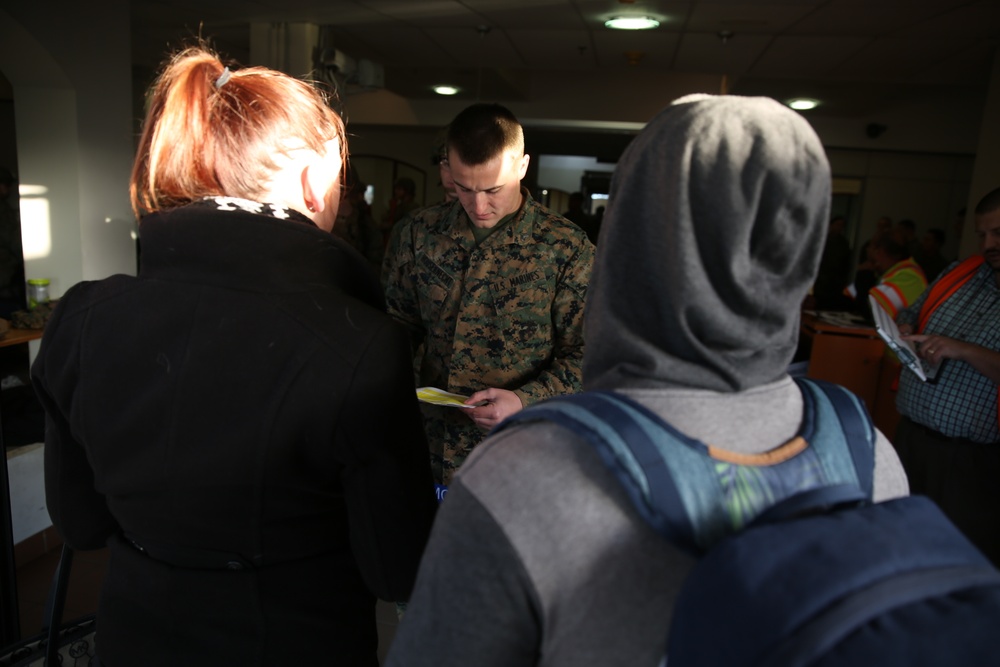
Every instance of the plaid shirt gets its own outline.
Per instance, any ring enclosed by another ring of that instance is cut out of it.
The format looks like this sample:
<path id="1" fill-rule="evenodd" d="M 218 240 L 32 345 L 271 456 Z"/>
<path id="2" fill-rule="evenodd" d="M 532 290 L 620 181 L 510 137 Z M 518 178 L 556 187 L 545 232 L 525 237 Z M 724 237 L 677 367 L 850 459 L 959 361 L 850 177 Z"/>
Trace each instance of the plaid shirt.
<path id="1" fill-rule="evenodd" d="M 899 412 L 910 419 L 947 436 L 963 438 L 982 443 L 1000 442 L 997 418 L 997 385 L 965 362 L 948 359 L 941 366 L 936 383 L 924 383 L 914 374 L 905 370 L 901 374 L 897 405 Z M 995 351 L 1000 350 L 1000 294 L 993 269 L 985 262 L 971 278 L 932 314 L 923 333 L 938 334 L 973 343 Z M 915 329 L 920 310 L 930 290 L 928 290 L 908 308 L 900 312 L 897 323 L 911 325 Z"/>

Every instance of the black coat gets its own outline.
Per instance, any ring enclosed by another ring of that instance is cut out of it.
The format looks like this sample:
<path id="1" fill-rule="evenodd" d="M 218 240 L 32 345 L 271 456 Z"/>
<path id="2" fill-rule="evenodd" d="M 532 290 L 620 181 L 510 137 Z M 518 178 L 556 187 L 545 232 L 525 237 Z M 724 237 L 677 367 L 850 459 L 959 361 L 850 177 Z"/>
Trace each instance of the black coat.
<path id="1" fill-rule="evenodd" d="M 382 311 L 378 282 L 351 248 L 294 213 L 292 221 L 201 203 L 146 217 L 141 223 L 142 267 L 138 277 L 122 276 L 78 284 L 65 294 L 47 327 L 31 377 L 47 412 L 46 487 L 48 508 L 56 527 L 73 548 L 111 547 L 111 559 L 98 613 L 98 653 L 110 667 L 169 665 L 243 665 L 376 664 L 375 597 L 401 601 L 409 595 L 435 509 L 427 450 L 416 400 L 407 336 Z"/>

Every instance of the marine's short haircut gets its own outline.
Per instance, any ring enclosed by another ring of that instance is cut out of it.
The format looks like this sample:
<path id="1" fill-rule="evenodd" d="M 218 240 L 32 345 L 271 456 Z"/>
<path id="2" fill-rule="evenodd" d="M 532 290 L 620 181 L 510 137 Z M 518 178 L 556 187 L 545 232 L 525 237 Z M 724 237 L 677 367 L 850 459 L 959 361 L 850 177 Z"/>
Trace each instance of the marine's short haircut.
<path id="1" fill-rule="evenodd" d="M 978 203 L 974 211 L 975 215 L 982 215 L 995 212 L 996 210 L 1000 209 L 1000 187 L 997 187 L 985 195 Z"/>
<path id="2" fill-rule="evenodd" d="M 517 119 L 509 109 L 498 104 L 479 103 L 468 107 L 457 115 L 448 126 L 447 135 L 447 143 L 449 150 L 453 151 L 462 162 L 469 165 L 481 165 L 508 151 L 513 151 L 520 155 L 524 150 L 523 130 Z"/>

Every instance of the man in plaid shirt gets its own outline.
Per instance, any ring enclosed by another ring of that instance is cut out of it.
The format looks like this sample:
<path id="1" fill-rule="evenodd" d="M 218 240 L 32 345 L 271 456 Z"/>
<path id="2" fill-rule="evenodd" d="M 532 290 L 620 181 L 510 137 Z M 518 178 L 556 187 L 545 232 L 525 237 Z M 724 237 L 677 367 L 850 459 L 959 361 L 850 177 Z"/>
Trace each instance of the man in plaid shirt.
<path id="1" fill-rule="evenodd" d="M 903 370 L 897 402 L 902 418 L 893 442 L 909 478 L 911 493 L 929 495 L 986 555 L 1000 566 L 1000 431 L 998 427 L 998 388 L 1000 381 L 1000 188 L 996 188 L 981 199 L 975 210 L 975 224 L 981 252 L 946 270 L 914 304 L 900 313 L 897 319 L 904 337 L 916 343 L 919 356 L 941 366 L 934 382 L 923 382 L 914 374 Z"/>

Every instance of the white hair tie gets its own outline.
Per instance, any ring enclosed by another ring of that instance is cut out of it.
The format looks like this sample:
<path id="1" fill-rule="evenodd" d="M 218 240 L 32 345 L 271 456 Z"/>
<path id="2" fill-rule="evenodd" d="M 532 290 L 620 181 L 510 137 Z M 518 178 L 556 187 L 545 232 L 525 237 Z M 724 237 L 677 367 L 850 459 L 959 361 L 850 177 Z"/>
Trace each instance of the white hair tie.
<path id="1" fill-rule="evenodd" d="M 230 80 L 231 76 L 231 72 L 227 66 L 218 78 L 215 83 L 215 87 L 218 89 L 225 85 Z"/>

